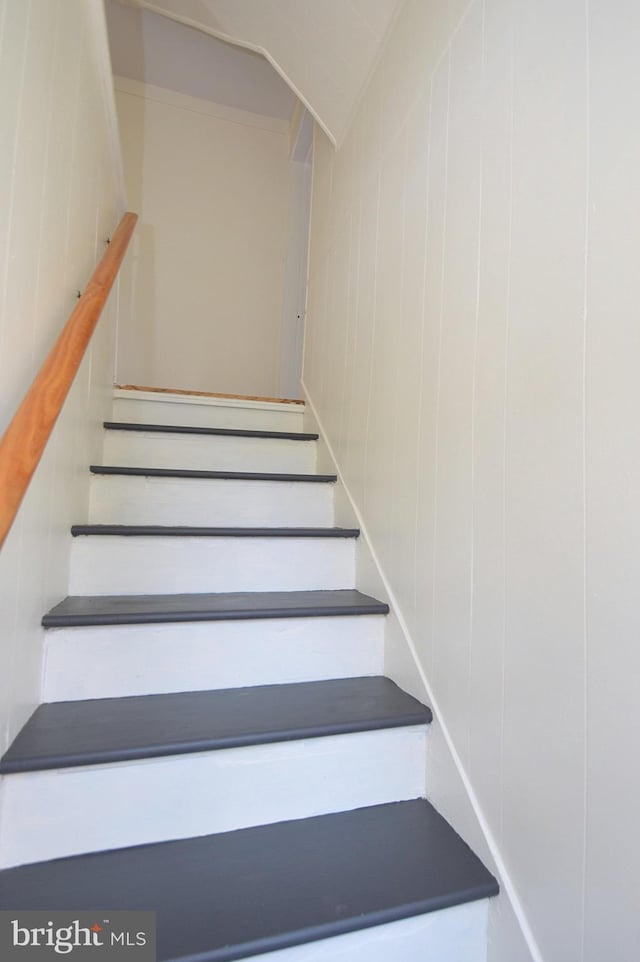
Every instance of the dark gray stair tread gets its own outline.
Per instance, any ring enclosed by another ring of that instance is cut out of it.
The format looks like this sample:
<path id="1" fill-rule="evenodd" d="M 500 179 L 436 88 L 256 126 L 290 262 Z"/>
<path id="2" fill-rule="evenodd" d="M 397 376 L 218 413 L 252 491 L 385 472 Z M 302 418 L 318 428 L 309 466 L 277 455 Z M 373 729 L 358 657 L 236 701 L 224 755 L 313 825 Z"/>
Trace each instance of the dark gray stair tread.
<path id="1" fill-rule="evenodd" d="M 154 477 L 193 478 L 262 481 L 295 482 L 328 483 L 337 481 L 337 475 L 309 474 L 297 474 L 262 472 L 214 471 L 205 470 L 141 467 L 116 466 L 108 465 L 91 465 L 90 470 L 93 474 L 106 475 L 118 475 Z"/>
<path id="2" fill-rule="evenodd" d="M 39 706 L 0 761 L 0 773 L 59 768 L 220 749 L 429 723 L 432 712 L 385 677 L 365 677 L 209 691 L 202 691 L 50 703 Z"/>
<path id="3" fill-rule="evenodd" d="M 306 591 L 210 593 L 193 594 L 89 596 L 69 596 L 48 612 L 42 620 L 43 626 L 49 628 L 100 625 L 145 624 L 181 622 L 278 618 L 377 615 L 386 615 L 389 611 L 388 605 L 353 589 Z"/>
<path id="4" fill-rule="evenodd" d="M 0 910 L 155 910 L 157 914 L 157 962 L 227 962 L 415 916 L 497 895 L 498 883 L 471 850 L 427 801 L 412 800 L 200 837 L 72 857 L 0 871 Z"/>
<path id="5" fill-rule="evenodd" d="M 357 538 L 360 533 L 358 528 L 323 527 L 296 527 L 286 528 L 264 527 L 214 527 L 192 526 L 134 525 L 103 524 L 72 525 L 71 532 L 73 536 L 96 535 L 130 537 L 134 536 L 199 537 L 207 537 L 302 538 Z"/>
<path id="6" fill-rule="evenodd" d="M 253 430 L 230 428 L 225 428 L 175 425 L 104 421 L 104 429 L 151 433 L 171 433 L 252 438 L 303 441 L 317 441 L 319 436 L 314 433 Z"/>
<path id="7" fill-rule="evenodd" d="M 226 481 L 308 481 L 318 483 L 338 481 L 337 474 L 274 474 L 268 471 L 201 471 L 189 468 L 132 468 L 121 465 L 107 464 L 93 464 L 88 467 L 92 474 L 125 474 L 133 477 L 152 478 L 210 478 Z"/>

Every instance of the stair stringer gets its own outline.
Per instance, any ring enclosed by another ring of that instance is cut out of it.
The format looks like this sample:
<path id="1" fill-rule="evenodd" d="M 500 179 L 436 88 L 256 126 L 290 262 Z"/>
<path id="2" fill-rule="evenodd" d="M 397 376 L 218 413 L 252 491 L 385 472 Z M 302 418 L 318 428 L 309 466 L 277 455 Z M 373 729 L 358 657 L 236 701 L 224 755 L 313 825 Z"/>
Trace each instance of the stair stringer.
<path id="1" fill-rule="evenodd" d="M 313 399 L 303 379 L 301 384 L 305 401 L 304 430 L 318 433 L 317 471 L 337 474 L 337 481 L 334 498 L 336 525 L 361 529 L 356 548 L 356 583 L 359 589 L 386 602 L 391 607 L 385 622 L 385 674 L 403 689 L 432 708 L 433 715 L 428 742 L 429 760 L 426 783 L 427 797 L 499 880 L 500 896 L 490 900 L 488 961 L 508 959 L 512 962 L 544 962 L 521 900 L 501 854 L 499 844 L 484 815 L 470 778 L 454 742 L 427 675 L 418 657 L 416 645 L 390 582 L 378 557 L 363 514 L 347 483 Z"/>

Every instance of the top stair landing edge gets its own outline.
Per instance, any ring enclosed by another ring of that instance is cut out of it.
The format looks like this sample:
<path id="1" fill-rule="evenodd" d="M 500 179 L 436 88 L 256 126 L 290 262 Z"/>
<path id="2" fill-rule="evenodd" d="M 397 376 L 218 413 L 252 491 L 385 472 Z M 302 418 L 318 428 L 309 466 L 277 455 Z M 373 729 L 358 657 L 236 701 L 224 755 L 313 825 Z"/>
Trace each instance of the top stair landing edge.
<path id="1" fill-rule="evenodd" d="M 247 429 L 252 430 L 295 432 L 303 431 L 304 404 L 263 402 L 226 398 L 216 398 L 199 395 L 184 395 L 115 389 L 111 420 L 174 425 L 188 424 L 194 426 Z"/>

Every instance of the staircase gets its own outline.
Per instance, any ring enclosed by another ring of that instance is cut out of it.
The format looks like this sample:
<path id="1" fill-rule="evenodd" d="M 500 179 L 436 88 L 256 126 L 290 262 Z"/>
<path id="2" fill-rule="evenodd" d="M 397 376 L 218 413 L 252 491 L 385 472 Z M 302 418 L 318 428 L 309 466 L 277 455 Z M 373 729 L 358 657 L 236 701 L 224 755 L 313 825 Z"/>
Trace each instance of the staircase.
<path id="1" fill-rule="evenodd" d="M 156 909 L 158 962 L 217 962 L 261 956 L 273 962 L 483 962 L 486 958 L 487 899 L 499 891 L 495 879 L 425 798 L 426 743 L 431 711 L 384 677 L 384 603 L 360 593 L 355 586 L 355 529 L 335 528 L 333 514 L 334 476 L 314 473 L 317 436 L 303 433 L 301 406 L 117 392 L 112 421 L 105 425 L 104 466 L 92 466 L 90 524 L 74 526 L 69 596 L 43 617 L 47 629 L 43 701 L 0 761 L 4 784 L 0 829 L 0 909 Z"/>

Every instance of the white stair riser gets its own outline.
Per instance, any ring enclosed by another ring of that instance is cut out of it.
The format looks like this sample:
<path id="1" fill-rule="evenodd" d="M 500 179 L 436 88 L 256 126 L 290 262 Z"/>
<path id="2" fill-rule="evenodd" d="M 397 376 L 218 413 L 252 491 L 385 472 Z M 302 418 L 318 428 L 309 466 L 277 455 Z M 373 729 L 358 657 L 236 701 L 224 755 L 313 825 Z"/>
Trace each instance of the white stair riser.
<path id="1" fill-rule="evenodd" d="M 246 962 L 324 962 L 487 962 L 488 903 L 486 899 L 357 931 L 334 937 L 248 958 Z"/>
<path id="2" fill-rule="evenodd" d="M 70 594 L 84 595 L 262 591 L 327 590 L 355 587 L 355 538 L 151 537 L 83 536 L 74 539 L 70 567 Z"/>
<path id="3" fill-rule="evenodd" d="M 2 867 L 90 851 L 207 834 L 425 796 L 425 727 L 415 727 L 335 736 L 97 766 L 8 776 L 3 791 L 3 817 L 0 826 L 0 863 Z"/>
<path id="4" fill-rule="evenodd" d="M 316 460 L 316 442 L 308 441 L 159 433 L 106 430 L 102 463 L 109 465 L 140 467 L 157 467 L 208 470 L 220 470 L 288 473 L 314 473 Z"/>
<path id="5" fill-rule="evenodd" d="M 158 477 L 112 476 L 94 475 L 91 482 L 90 522 L 94 523 L 191 525 L 210 526 L 332 526 L 334 517 L 333 499 L 335 486 L 330 483 L 288 482 L 162 478 Z"/>
<path id="6" fill-rule="evenodd" d="M 293 618 L 145 625 L 131 625 L 57 629 L 46 632 L 43 700 L 47 702 L 278 684 L 384 674 L 384 616 L 369 615 L 353 617 Z"/>
<path id="7" fill-rule="evenodd" d="M 205 403 L 183 396 L 179 401 L 118 398 L 114 399 L 112 420 L 146 423 L 232 428 L 254 430 L 303 431 L 303 405 L 252 405 L 238 402 L 209 399 L 210 403 Z"/>

